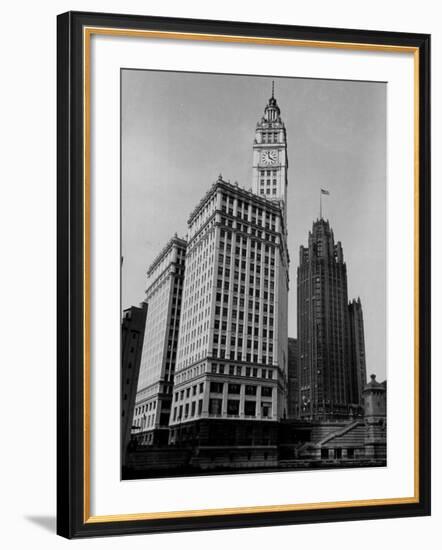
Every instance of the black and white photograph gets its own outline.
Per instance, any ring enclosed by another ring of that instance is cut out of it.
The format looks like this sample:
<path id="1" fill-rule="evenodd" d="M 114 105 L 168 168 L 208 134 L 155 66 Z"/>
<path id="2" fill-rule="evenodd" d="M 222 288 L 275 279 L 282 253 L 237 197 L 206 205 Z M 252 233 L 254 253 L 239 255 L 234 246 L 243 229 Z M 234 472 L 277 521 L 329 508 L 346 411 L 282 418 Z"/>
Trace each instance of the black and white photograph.
<path id="1" fill-rule="evenodd" d="M 294 470 L 387 466 L 386 274 L 386 83 L 121 69 L 121 301 L 122 310 L 121 371 L 121 449 L 122 479 Z"/>

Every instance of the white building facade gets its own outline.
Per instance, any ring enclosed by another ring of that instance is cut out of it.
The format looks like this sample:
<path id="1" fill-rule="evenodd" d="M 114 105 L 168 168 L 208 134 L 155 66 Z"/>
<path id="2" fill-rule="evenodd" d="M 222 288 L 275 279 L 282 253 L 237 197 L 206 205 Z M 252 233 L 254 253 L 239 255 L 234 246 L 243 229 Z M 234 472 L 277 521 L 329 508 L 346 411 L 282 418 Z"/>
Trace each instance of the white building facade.
<path id="1" fill-rule="evenodd" d="M 284 217 L 286 221 L 286 213 L 288 178 L 287 134 L 285 126 L 281 118 L 280 109 L 274 96 L 272 83 L 272 96 L 269 100 L 261 120 L 257 123 L 253 148 L 252 189 L 254 193 L 280 203 L 281 208 L 284 213 Z"/>
<path id="2" fill-rule="evenodd" d="M 170 444 L 176 444 L 188 440 L 210 442 L 210 422 L 239 420 L 257 423 L 275 423 L 287 415 L 288 320 L 289 258 L 287 248 L 286 210 L 288 160 L 285 128 L 272 89 L 272 95 L 257 126 L 253 146 L 253 163 L 252 190 L 248 191 L 223 180 L 220 176 L 189 217 L 186 268 L 170 423 Z M 231 443 L 238 445 L 249 436 L 243 434 L 239 439 L 232 435 Z M 263 440 L 261 431 L 253 443 Z M 222 438 L 218 437 L 214 441 L 220 445 Z M 224 429 L 219 427 L 219 436 Z M 203 420 L 204 427 L 198 425 Z"/>
<path id="3" fill-rule="evenodd" d="M 168 428 L 177 349 L 185 264 L 186 242 L 175 235 L 167 244 L 148 269 L 147 280 L 146 301 L 148 305 L 144 337 L 134 415 L 134 425 L 137 429 L 137 439 L 142 444 L 164 443 L 168 437 Z"/>
<path id="4" fill-rule="evenodd" d="M 284 218 L 280 204 L 226 182 L 220 177 L 190 216 L 186 260 L 186 269 L 171 418 L 171 443 L 178 442 L 184 425 L 203 419 L 241 420 L 274 422 L 286 416 L 287 364 L 288 360 L 287 341 L 288 258 Z"/>

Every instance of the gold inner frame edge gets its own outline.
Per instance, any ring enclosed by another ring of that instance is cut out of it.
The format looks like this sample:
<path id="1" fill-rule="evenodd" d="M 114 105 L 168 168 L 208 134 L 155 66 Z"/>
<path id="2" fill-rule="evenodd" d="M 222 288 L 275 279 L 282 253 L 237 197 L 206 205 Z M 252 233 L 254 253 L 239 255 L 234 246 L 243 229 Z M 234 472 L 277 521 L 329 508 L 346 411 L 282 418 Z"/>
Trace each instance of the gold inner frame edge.
<path id="1" fill-rule="evenodd" d="M 264 37 L 249 37 L 230 35 L 125 29 L 102 27 L 83 27 L 83 82 L 84 104 L 83 164 L 84 172 L 83 182 L 84 240 L 84 271 L 83 275 L 84 289 L 84 365 L 83 369 L 84 387 L 83 419 L 84 423 L 84 446 L 83 461 L 84 485 L 83 512 L 84 523 L 94 523 L 219 516 L 273 512 L 331 509 L 361 506 L 377 506 L 399 504 L 419 503 L 419 308 L 419 74 L 419 48 L 407 46 L 287 39 Z M 92 516 L 90 510 L 91 491 L 90 486 L 90 159 L 90 40 L 93 34 L 100 35 L 222 42 L 245 43 L 265 45 L 321 48 L 398 53 L 412 53 L 414 65 L 414 495 L 410 497 L 293 504 L 159 512 Z"/>

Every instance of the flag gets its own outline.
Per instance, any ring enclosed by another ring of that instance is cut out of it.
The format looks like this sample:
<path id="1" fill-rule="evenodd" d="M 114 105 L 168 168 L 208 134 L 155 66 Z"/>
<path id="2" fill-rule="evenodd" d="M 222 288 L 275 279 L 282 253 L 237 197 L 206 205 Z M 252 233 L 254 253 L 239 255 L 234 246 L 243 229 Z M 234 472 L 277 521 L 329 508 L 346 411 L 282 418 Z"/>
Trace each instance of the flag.
<path id="1" fill-rule="evenodd" d="M 321 190 L 321 194 L 326 195 L 330 195 L 330 192 L 328 190 L 322 189 Z"/>

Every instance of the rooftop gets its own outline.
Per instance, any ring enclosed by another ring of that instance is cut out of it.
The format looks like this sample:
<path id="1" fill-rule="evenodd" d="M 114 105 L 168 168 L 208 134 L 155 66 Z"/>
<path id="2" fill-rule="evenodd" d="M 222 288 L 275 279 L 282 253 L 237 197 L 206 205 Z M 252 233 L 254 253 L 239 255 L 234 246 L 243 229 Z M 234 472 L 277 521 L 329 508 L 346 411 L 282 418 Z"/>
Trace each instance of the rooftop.
<path id="1" fill-rule="evenodd" d="M 222 188 L 240 196 L 243 200 L 252 200 L 259 206 L 275 210 L 275 213 L 280 213 L 281 209 L 278 202 L 256 194 L 239 186 L 237 182 L 233 184 L 227 181 L 223 180 L 221 173 L 217 180 L 212 185 L 191 213 L 188 220 L 189 225 L 197 215 L 216 192 L 218 188 Z"/>
<path id="2" fill-rule="evenodd" d="M 176 232 L 173 237 L 166 244 L 150 265 L 147 271 L 148 277 L 174 245 L 182 248 L 186 248 L 187 244 L 186 239 L 178 237 Z"/>

